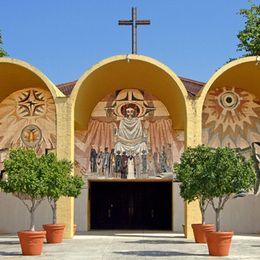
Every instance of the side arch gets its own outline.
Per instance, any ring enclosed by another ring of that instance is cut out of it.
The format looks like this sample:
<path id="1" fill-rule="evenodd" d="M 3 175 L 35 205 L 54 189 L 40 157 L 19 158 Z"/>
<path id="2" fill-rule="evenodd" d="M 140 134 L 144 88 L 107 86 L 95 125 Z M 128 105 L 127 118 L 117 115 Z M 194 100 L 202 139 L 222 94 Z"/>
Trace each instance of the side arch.
<path id="1" fill-rule="evenodd" d="M 23 88 L 33 87 L 36 86 L 40 88 L 44 88 L 47 87 L 51 93 L 54 99 L 57 97 L 64 97 L 64 94 L 41 72 L 37 69 L 31 65 L 23 61 L 17 59 L 9 58 L 0 58 L 0 75 L 1 93 L 2 91 L 1 97 L 10 95 L 13 92 Z"/>
<path id="2" fill-rule="evenodd" d="M 246 87 L 247 90 L 253 93 L 260 98 L 260 60 L 259 56 L 249 56 L 251 57 L 246 57 L 235 60 L 227 64 L 222 67 L 216 72 L 211 77 L 206 84 L 198 94 L 198 97 L 201 101 L 201 105 L 203 105 L 207 94 L 210 90 L 219 86 L 228 85 L 233 85 Z"/>

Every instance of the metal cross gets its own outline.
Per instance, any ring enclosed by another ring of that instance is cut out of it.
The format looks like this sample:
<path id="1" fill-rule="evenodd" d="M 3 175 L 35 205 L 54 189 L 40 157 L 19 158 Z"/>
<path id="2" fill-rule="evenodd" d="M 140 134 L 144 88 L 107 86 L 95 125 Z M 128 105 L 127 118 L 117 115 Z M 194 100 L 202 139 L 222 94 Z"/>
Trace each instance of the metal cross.
<path id="1" fill-rule="evenodd" d="M 132 7 L 132 20 L 120 20 L 118 21 L 118 25 L 131 25 L 132 27 L 132 54 L 137 54 L 137 26 L 140 25 L 150 25 L 151 23 L 151 21 L 149 20 L 137 20 L 137 9 L 136 7 Z"/>

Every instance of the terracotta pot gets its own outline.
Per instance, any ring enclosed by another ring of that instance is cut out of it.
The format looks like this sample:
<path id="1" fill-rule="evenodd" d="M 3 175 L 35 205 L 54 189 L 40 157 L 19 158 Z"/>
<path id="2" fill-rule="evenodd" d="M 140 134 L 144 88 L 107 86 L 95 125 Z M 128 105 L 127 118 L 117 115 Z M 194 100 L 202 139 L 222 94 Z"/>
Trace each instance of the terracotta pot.
<path id="1" fill-rule="evenodd" d="M 196 243 L 206 243 L 207 241 L 206 237 L 205 232 L 211 231 L 215 231 L 215 229 L 214 224 L 192 224 L 192 227 L 195 240 Z"/>
<path id="2" fill-rule="evenodd" d="M 25 255 L 41 255 L 43 246 L 43 242 L 46 235 L 46 231 L 18 231 L 17 233 L 19 238 L 22 251 L 22 254 Z"/>
<path id="3" fill-rule="evenodd" d="M 234 233 L 232 232 L 207 232 L 206 234 L 208 247 L 209 253 L 209 255 L 214 256 L 228 256 L 231 243 L 232 237 Z"/>
<path id="4" fill-rule="evenodd" d="M 64 230 L 65 228 L 65 224 L 46 224 L 44 225 L 43 226 L 44 230 L 46 230 L 46 237 L 47 243 L 61 243 L 63 239 Z"/>
<path id="5" fill-rule="evenodd" d="M 74 235 L 76 234 L 76 230 L 77 226 L 75 223 L 73 227 Z"/>

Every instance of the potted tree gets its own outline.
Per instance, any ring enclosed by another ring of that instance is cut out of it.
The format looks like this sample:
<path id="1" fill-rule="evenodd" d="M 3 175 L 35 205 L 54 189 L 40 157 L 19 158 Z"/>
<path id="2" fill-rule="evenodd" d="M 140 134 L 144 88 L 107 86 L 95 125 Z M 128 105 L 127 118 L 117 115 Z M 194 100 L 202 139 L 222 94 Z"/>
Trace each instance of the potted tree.
<path id="1" fill-rule="evenodd" d="M 75 197 L 79 195 L 82 187 L 84 183 L 81 177 L 71 175 L 72 165 L 69 161 L 65 160 L 58 160 L 56 156 L 52 153 L 42 156 L 41 158 L 45 171 L 44 177 L 46 189 L 46 195 L 52 210 L 52 224 L 47 224 L 43 225 L 44 230 L 47 232 L 46 237 L 48 243 L 60 243 L 62 242 L 65 226 L 65 224 L 60 223 L 56 223 L 57 202 L 61 196 Z"/>
<path id="2" fill-rule="evenodd" d="M 206 243 L 205 231 L 214 230 L 214 224 L 205 224 L 205 213 L 207 208 L 209 204 L 209 199 L 207 196 L 207 176 L 208 178 L 207 162 L 211 153 L 211 148 L 202 145 L 192 148 L 187 148 L 183 153 L 181 157 L 180 163 L 176 163 L 174 166 L 174 171 L 176 175 L 177 180 L 181 182 L 180 187 L 180 194 L 183 199 L 189 203 L 190 201 L 198 200 L 200 208 L 202 218 L 201 223 L 195 223 L 191 225 L 193 230 L 195 241 L 198 243 Z"/>
<path id="3" fill-rule="evenodd" d="M 241 155 L 231 148 L 220 148 L 222 147 L 212 150 L 212 154 L 207 161 L 208 169 L 208 178 L 207 193 L 210 198 L 210 203 L 215 211 L 216 221 L 216 232 L 207 232 L 206 234 L 209 254 L 215 256 L 228 256 L 233 232 L 221 232 L 220 218 L 220 214 L 229 199 L 233 198 L 237 194 L 241 192 L 248 192 L 254 188 L 255 180 L 255 174 L 252 161 L 251 160 L 247 160 Z"/>
<path id="4" fill-rule="evenodd" d="M 36 155 L 34 151 L 30 149 L 26 149 L 19 148 L 10 151 L 9 158 L 3 162 L 7 177 L 5 180 L 0 181 L 0 186 L 3 191 L 7 193 L 13 193 L 16 197 L 20 199 L 27 209 L 30 215 L 30 225 L 29 230 L 19 231 L 18 234 L 23 255 L 40 255 L 42 251 L 43 243 L 46 233 L 45 231 L 35 231 L 35 214 L 36 210 L 43 200 L 46 195 L 46 190 L 43 174 L 44 176 L 43 166 L 40 160 Z"/>

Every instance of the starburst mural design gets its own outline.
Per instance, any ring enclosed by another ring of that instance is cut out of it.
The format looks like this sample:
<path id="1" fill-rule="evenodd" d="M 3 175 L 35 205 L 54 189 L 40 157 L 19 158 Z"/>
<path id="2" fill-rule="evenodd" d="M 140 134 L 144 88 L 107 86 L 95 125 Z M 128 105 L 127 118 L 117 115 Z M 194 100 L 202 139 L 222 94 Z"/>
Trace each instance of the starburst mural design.
<path id="1" fill-rule="evenodd" d="M 237 147 L 244 148 L 249 146 L 253 141 L 260 141 L 260 100 L 258 99 L 252 94 L 243 89 L 232 87 L 233 88 L 226 87 L 221 88 L 217 88 L 209 92 L 204 103 L 203 114 L 203 141 L 204 143 L 214 147 L 220 146 Z"/>
<path id="2" fill-rule="evenodd" d="M 0 103 L 0 148 L 9 148 L 23 146 L 28 146 L 26 142 L 24 142 L 26 133 L 22 131 L 28 126 L 33 125 L 39 129 L 42 135 L 39 142 L 34 148 L 39 153 L 44 153 L 46 148 L 53 149 L 56 145 L 56 113 L 54 101 L 49 91 L 36 88 L 29 88 L 14 92 Z"/>
<path id="3" fill-rule="evenodd" d="M 40 116 L 44 114 L 45 112 L 46 105 L 45 98 L 42 92 L 42 91 L 37 90 L 33 89 L 30 89 L 25 91 L 21 92 L 18 98 L 18 103 L 17 107 L 18 111 L 17 112 L 21 117 Z"/>

